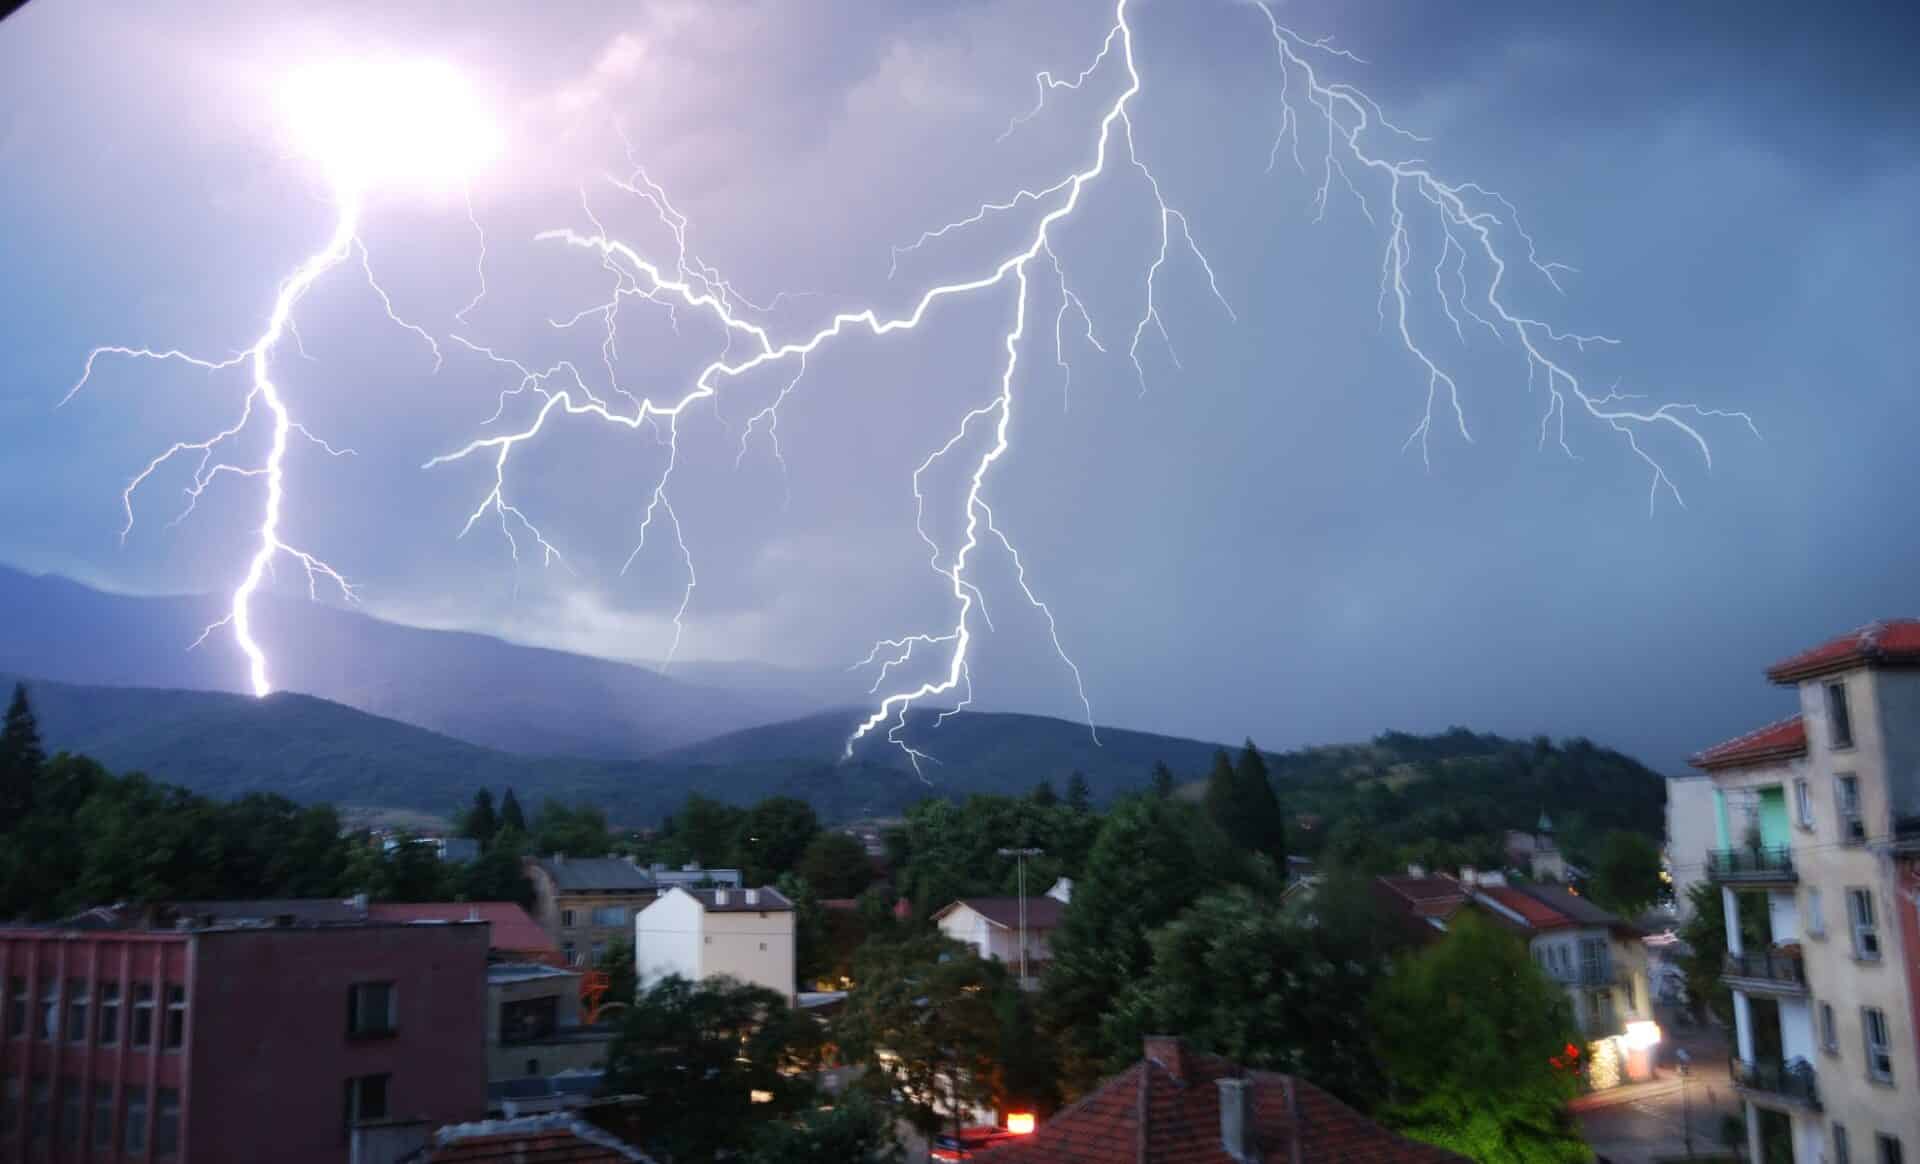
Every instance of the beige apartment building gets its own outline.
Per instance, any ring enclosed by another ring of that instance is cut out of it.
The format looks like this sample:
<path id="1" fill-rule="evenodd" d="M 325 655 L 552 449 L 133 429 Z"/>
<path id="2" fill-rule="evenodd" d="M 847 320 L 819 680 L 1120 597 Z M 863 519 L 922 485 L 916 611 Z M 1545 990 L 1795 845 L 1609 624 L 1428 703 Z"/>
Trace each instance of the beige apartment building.
<path id="1" fill-rule="evenodd" d="M 1916 904 L 1900 892 L 1902 860 L 1920 823 L 1920 620 L 1871 624 L 1770 667 L 1769 680 L 1796 689 L 1800 713 L 1709 749 L 1692 758 L 1713 779 L 1715 848 L 1707 855 L 1706 876 L 1720 887 L 1728 918 L 1726 981 L 1732 989 L 1737 1027 L 1734 1078 L 1745 1102 L 1750 1158 L 1810 1164 L 1897 1164 L 1920 1159 L 1920 1049 L 1916 1049 L 1914 983 L 1902 937 Z"/>

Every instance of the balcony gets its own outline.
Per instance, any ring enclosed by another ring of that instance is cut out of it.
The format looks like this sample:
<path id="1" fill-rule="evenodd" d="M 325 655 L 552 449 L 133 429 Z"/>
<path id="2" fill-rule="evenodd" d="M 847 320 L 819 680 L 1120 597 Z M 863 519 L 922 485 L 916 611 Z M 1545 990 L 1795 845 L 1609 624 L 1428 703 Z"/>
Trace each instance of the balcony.
<path id="1" fill-rule="evenodd" d="M 1815 1069 L 1803 1059 L 1797 1058 L 1787 1062 L 1773 1061 L 1748 1063 L 1736 1057 L 1730 1059 L 1730 1073 L 1736 1088 L 1756 1099 L 1782 1101 L 1814 1110 L 1820 1110 Z"/>
<path id="2" fill-rule="evenodd" d="M 1807 989 L 1802 958 L 1798 951 L 1775 949 L 1726 954 L 1723 975 L 1729 986 L 1748 992 L 1777 995 L 1806 996 Z"/>
<path id="3" fill-rule="evenodd" d="M 1751 847 L 1709 851 L 1706 871 L 1710 880 L 1721 884 L 1762 886 L 1795 884 L 1798 880 L 1790 849 L 1785 846 L 1773 847 Z"/>

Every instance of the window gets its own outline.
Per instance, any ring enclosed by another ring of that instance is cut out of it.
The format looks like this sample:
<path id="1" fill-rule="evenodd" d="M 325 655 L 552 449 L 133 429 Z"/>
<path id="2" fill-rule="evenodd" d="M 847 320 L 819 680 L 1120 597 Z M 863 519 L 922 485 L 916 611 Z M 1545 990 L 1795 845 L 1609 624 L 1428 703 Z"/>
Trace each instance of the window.
<path id="1" fill-rule="evenodd" d="M 26 981 L 23 977 L 15 976 L 10 978 L 9 985 L 6 1024 L 6 1033 L 8 1037 L 19 1037 L 25 1034 L 27 1023 L 29 995 Z"/>
<path id="2" fill-rule="evenodd" d="M 1863 1007 L 1861 1013 L 1868 1074 L 1869 1078 L 1878 1082 L 1891 1082 L 1893 1066 L 1890 1045 L 1890 1035 L 1884 1011 L 1874 1007 Z"/>
<path id="3" fill-rule="evenodd" d="M 43 1140 L 48 1136 L 51 1119 L 51 1094 L 49 1081 L 44 1078 L 36 1078 L 31 1082 L 29 1135 L 32 1140 Z"/>
<path id="4" fill-rule="evenodd" d="M 575 912 L 571 909 L 564 909 L 560 911 L 561 921 L 562 927 L 572 927 L 575 923 Z"/>
<path id="5" fill-rule="evenodd" d="M 72 1147 L 79 1146 L 84 1097 L 78 1080 L 60 1079 L 59 1084 L 59 1117 L 58 1138 L 62 1144 Z"/>
<path id="6" fill-rule="evenodd" d="M 1866 831 L 1860 808 L 1858 778 L 1851 774 L 1840 774 L 1835 776 L 1835 790 L 1841 842 L 1847 844 L 1862 844 L 1866 838 Z"/>
<path id="7" fill-rule="evenodd" d="M 1900 1141 L 1895 1137 L 1882 1133 L 1876 1134 L 1877 1160 L 1878 1164 L 1903 1164 L 1903 1155 Z"/>
<path id="8" fill-rule="evenodd" d="M 1854 954 L 1857 959 L 1877 961 L 1881 956 L 1875 920 L 1873 899 L 1869 890 L 1861 888 L 1849 888 L 1847 892 L 1849 915 L 1852 929 Z"/>
<path id="9" fill-rule="evenodd" d="M 569 941 L 562 944 L 562 951 L 565 962 L 569 965 L 579 965 L 576 943 Z"/>
<path id="10" fill-rule="evenodd" d="M 365 1121 L 384 1119 L 388 1114 L 388 1107 L 390 1074 L 378 1074 L 351 1078 L 345 1083 L 345 1117 L 348 1128 Z"/>
<path id="11" fill-rule="evenodd" d="M 88 983 L 82 980 L 72 979 L 67 982 L 67 1003 L 65 1037 L 69 1042 L 84 1043 L 88 1041 L 87 1016 L 90 1000 Z"/>
<path id="12" fill-rule="evenodd" d="M 1854 743 L 1846 686 L 1843 681 L 1826 685 L 1826 694 L 1829 717 L 1830 747 L 1837 749 L 1851 748 Z"/>
<path id="13" fill-rule="evenodd" d="M 1798 823 L 1801 828 L 1811 830 L 1814 824 L 1812 802 L 1812 795 L 1809 781 L 1804 778 L 1797 778 L 1794 782 L 1794 789 Z"/>
<path id="14" fill-rule="evenodd" d="M 394 984 L 389 982 L 355 984 L 349 988 L 348 1035 L 355 1037 L 374 1037 L 392 1035 L 397 1029 Z"/>
<path id="15" fill-rule="evenodd" d="M 154 1002 L 153 987 L 148 983 L 138 983 L 134 988 L 134 998 L 129 1042 L 131 1047 L 141 1049 L 150 1047 L 152 1042 Z"/>
<path id="16" fill-rule="evenodd" d="M 759 942 L 759 950 L 763 952 L 767 949 L 767 942 Z"/>
<path id="17" fill-rule="evenodd" d="M 156 1115 L 154 1135 L 154 1151 L 157 1156 L 172 1156 L 178 1150 L 179 1128 L 179 1100 L 177 1090 L 169 1088 L 160 1088 L 157 1092 Z"/>
<path id="18" fill-rule="evenodd" d="M 592 964 L 598 966 L 603 960 L 606 953 L 606 943 L 603 941 L 596 941 L 592 943 L 590 954 Z"/>
<path id="19" fill-rule="evenodd" d="M 1819 1004 L 1819 1030 L 1822 1048 L 1829 1053 L 1838 1054 L 1838 1039 L 1834 1012 L 1831 1004 L 1823 1002 Z"/>
<path id="20" fill-rule="evenodd" d="M 39 1013 L 37 1036 L 41 1041 L 53 1041 L 58 1037 L 59 1005 L 59 991 L 57 982 L 49 980 L 42 983 L 40 988 Z"/>
<path id="21" fill-rule="evenodd" d="M 1814 937 L 1825 937 L 1823 890 L 1818 887 L 1809 887 L 1806 891 L 1806 927 L 1808 935 Z"/>
<path id="22" fill-rule="evenodd" d="M 125 1090 L 123 1128 L 123 1150 L 130 1154 L 142 1153 L 146 1151 L 147 1129 L 147 1101 L 144 1087 L 129 1085 Z"/>
<path id="23" fill-rule="evenodd" d="M 98 1043 L 102 1046 L 112 1046 L 117 1043 L 120 1014 L 120 984 L 116 982 L 101 983 L 99 988 Z"/>
<path id="24" fill-rule="evenodd" d="M 592 910 L 592 924 L 596 926 L 608 926 L 615 927 L 626 926 L 628 919 L 625 906 L 617 906 L 597 907 Z"/>
<path id="25" fill-rule="evenodd" d="M 1834 1164 L 1850 1164 L 1850 1141 L 1845 1127 L 1836 1123 L 1833 1128 L 1834 1148 Z"/>
<path id="26" fill-rule="evenodd" d="M 187 1008 L 187 999 L 184 987 L 179 985 L 169 985 L 166 989 L 167 1009 L 164 1032 L 164 1047 L 169 1050 L 179 1050 L 184 1044 L 184 1031 Z"/>
<path id="27" fill-rule="evenodd" d="M 0 1140 L 12 1137 L 18 1125 L 20 1104 L 22 1098 L 21 1081 L 13 1076 L 0 1080 Z"/>
<path id="28" fill-rule="evenodd" d="M 499 1039 L 503 1044 L 545 1038 L 557 1028 L 558 998 L 553 996 L 504 1002 L 501 1007 Z"/>
<path id="29" fill-rule="evenodd" d="M 1606 948 L 1604 940 L 1588 938 L 1580 940 L 1581 971 L 1584 982 L 1597 983 L 1605 979 Z"/>
<path id="30" fill-rule="evenodd" d="M 103 1154 L 112 1146 L 113 1090 L 111 1084 L 95 1082 L 92 1088 L 92 1120 L 90 1141 L 93 1149 Z"/>

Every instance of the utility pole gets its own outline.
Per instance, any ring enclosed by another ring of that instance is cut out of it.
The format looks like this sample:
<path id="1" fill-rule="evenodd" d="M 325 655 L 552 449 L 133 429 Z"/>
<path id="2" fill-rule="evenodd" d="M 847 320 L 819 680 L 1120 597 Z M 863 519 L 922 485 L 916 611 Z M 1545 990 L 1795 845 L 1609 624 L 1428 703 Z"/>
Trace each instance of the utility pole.
<path id="1" fill-rule="evenodd" d="M 1027 913 L 1024 869 L 1026 857 L 1044 855 L 1043 849 L 1027 847 L 1023 848 L 1002 848 L 997 851 L 998 855 L 1016 857 L 1018 876 L 1018 931 L 1021 986 L 1025 988 L 1028 978 Z"/>

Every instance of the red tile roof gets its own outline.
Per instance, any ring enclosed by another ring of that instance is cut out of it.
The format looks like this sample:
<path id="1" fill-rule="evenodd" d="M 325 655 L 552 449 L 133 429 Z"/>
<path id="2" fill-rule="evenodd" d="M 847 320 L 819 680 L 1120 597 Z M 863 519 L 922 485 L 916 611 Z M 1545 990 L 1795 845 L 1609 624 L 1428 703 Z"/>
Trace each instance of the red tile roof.
<path id="1" fill-rule="evenodd" d="M 1792 683 L 1857 666 L 1902 665 L 1920 665 L 1920 619 L 1902 618 L 1875 622 L 1846 633 L 1774 665 L 1767 670 L 1768 678 L 1777 683 Z"/>
<path id="2" fill-rule="evenodd" d="M 1483 886 L 1476 888 L 1476 895 L 1508 909 L 1522 918 L 1529 929 L 1539 931 L 1571 927 L 1579 924 L 1574 917 L 1531 895 L 1509 886 Z"/>
<path id="3" fill-rule="evenodd" d="M 1807 751 L 1805 727 L 1800 716 L 1795 715 L 1705 749 L 1692 757 L 1690 762 L 1693 766 L 1708 770 L 1758 765 L 1805 755 Z"/>
<path id="4" fill-rule="evenodd" d="M 961 906 L 972 909 L 997 926 L 1009 929 L 1016 928 L 1019 923 L 1019 897 L 978 897 L 957 900 L 935 914 L 935 921 Z M 1026 900 L 1028 930 L 1052 929 L 1060 926 L 1067 905 L 1054 898 L 1043 896 L 1030 896 Z"/>
<path id="5" fill-rule="evenodd" d="M 1219 1079 L 1244 1077 L 1250 1083 L 1253 1133 L 1260 1164 L 1458 1164 L 1465 1159 L 1442 1149 L 1408 1140 L 1368 1120 L 1327 1093 L 1297 1077 L 1268 1072 L 1246 1072 L 1224 1058 L 1187 1051 L 1176 1039 L 1156 1038 L 1146 1040 L 1147 1057 L 1053 1117 L 1031 1135 L 987 1150 L 978 1158 L 992 1164 L 1235 1164 L 1221 1140 Z"/>
<path id="6" fill-rule="evenodd" d="M 521 955 L 549 955 L 551 964 L 560 965 L 560 952 L 553 940 L 518 904 L 511 902 L 475 902 L 471 903 L 374 903 L 367 907 L 369 920 L 389 922 L 446 922 L 481 920 L 489 924 L 489 948 Z"/>

